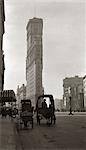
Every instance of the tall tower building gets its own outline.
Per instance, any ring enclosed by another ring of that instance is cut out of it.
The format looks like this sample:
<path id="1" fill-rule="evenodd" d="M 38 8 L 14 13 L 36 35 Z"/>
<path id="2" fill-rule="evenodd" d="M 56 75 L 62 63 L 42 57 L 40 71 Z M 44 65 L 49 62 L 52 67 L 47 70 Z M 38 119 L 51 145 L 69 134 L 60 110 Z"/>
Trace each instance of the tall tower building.
<path id="1" fill-rule="evenodd" d="M 28 23 L 26 28 L 27 32 L 27 50 L 26 67 L 26 79 L 27 83 L 26 88 L 26 97 L 31 99 L 32 103 L 32 104 L 35 108 L 37 97 L 38 99 L 38 96 L 42 94 L 42 73 L 43 65 L 43 61 L 42 59 L 43 55 L 42 50 L 43 52 L 42 40 L 42 36 L 43 24 L 43 20 L 39 18 L 32 18 L 34 19 L 30 19 Z"/>
<path id="2" fill-rule="evenodd" d="M 0 91 L 4 90 L 3 89 L 4 83 L 4 71 L 5 67 L 4 66 L 4 60 L 3 47 L 3 41 L 4 27 L 5 16 L 4 9 L 4 0 L 0 0 Z"/>

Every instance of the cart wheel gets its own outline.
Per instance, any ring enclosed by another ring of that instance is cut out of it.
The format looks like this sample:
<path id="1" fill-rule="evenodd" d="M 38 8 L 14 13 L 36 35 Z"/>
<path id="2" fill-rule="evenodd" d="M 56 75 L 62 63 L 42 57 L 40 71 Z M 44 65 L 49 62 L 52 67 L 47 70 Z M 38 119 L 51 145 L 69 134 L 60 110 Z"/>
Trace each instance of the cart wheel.
<path id="1" fill-rule="evenodd" d="M 33 118 L 32 120 L 32 129 L 33 127 Z"/>
<path id="2" fill-rule="evenodd" d="M 54 114 L 54 125 L 56 122 L 56 118 Z"/>
<path id="3" fill-rule="evenodd" d="M 40 120 L 38 115 L 37 117 L 37 124 L 41 125 L 40 124 Z"/>
<path id="4" fill-rule="evenodd" d="M 27 127 L 27 122 L 24 122 L 24 127 Z"/>
<path id="5" fill-rule="evenodd" d="M 51 123 L 52 125 L 52 121 L 53 119 L 51 115 L 51 117 Z"/>
<path id="6" fill-rule="evenodd" d="M 36 115 L 37 125 L 38 123 L 38 115 Z"/>
<path id="7" fill-rule="evenodd" d="M 39 126 L 40 124 L 40 118 L 39 120 Z"/>
<path id="8" fill-rule="evenodd" d="M 38 115 L 38 123 L 40 126 L 40 117 Z"/>
<path id="9" fill-rule="evenodd" d="M 51 118 L 47 118 L 47 125 L 50 126 L 51 124 Z"/>

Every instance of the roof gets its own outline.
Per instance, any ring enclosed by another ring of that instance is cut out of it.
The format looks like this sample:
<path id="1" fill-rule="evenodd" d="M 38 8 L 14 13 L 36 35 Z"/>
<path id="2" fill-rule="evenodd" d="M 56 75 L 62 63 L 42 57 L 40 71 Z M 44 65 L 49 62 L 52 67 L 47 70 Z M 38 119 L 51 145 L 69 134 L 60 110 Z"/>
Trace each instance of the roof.
<path id="1" fill-rule="evenodd" d="M 12 90 L 3 90 L 5 91 L 0 91 L 0 100 L 1 104 L 3 102 L 16 102 L 15 92 Z"/>

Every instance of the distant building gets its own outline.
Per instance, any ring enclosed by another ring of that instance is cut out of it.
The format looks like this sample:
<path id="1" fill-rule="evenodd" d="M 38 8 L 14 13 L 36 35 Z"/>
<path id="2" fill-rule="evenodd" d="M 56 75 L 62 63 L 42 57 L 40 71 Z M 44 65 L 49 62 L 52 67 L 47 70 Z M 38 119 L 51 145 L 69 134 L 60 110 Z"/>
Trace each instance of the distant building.
<path id="1" fill-rule="evenodd" d="M 83 77 L 83 81 L 84 93 L 84 106 L 86 110 L 86 76 Z"/>
<path id="2" fill-rule="evenodd" d="M 4 72 L 5 68 L 4 61 L 3 46 L 3 41 L 4 27 L 5 16 L 4 7 L 4 0 L 0 0 L 0 91 L 2 91 L 4 87 Z"/>
<path id="3" fill-rule="evenodd" d="M 63 96 L 65 102 L 66 100 L 66 110 L 69 110 L 70 108 L 70 101 L 69 97 L 71 96 L 72 100 L 71 104 L 72 106 L 72 110 L 79 111 L 83 110 L 84 108 L 84 100 L 83 85 L 83 78 L 82 77 L 74 76 L 76 77 L 65 78 L 63 81 L 63 93 L 64 91 Z"/>
<path id="4" fill-rule="evenodd" d="M 56 97 L 55 102 L 55 110 L 61 111 L 65 108 L 64 107 L 63 99 L 57 99 Z"/>
<path id="5" fill-rule="evenodd" d="M 20 109 L 21 104 L 21 100 L 26 99 L 26 87 L 23 83 L 21 87 L 18 86 L 17 89 L 17 96 L 16 94 L 17 100 L 17 104 Z"/>
<path id="6" fill-rule="evenodd" d="M 35 108 L 36 105 L 36 102 L 39 95 L 41 95 L 43 91 L 42 82 L 42 74 L 43 64 L 42 59 L 43 55 L 42 48 L 43 50 L 42 41 L 42 36 L 43 24 L 43 20 L 39 18 L 32 18 L 34 19 L 30 19 L 28 23 L 26 28 L 27 30 L 27 50 L 26 67 L 26 83 L 27 81 L 26 90 L 26 97 L 30 99 L 31 99 L 32 103 L 32 104 Z"/>

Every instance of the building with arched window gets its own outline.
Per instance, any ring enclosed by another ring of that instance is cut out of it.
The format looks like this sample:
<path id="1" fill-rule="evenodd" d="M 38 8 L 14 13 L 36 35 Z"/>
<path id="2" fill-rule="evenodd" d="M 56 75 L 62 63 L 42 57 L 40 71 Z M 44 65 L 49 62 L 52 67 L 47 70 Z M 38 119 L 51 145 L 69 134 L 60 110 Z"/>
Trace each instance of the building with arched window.
<path id="1" fill-rule="evenodd" d="M 76 76 L 74 77 L 69 77 L 64 79 L 63 82 L 63 93 L 64 91 L 63 96 L 64 100 L 66 100 L 66 110 L 69 110 L 70 108 L 70 96 L 71 98 L 71 104 L 72 110 L 77 111 L 82 111 L 84 108 L 84 99 L 83 84 L 83 78 L 81 77 Z"/>

